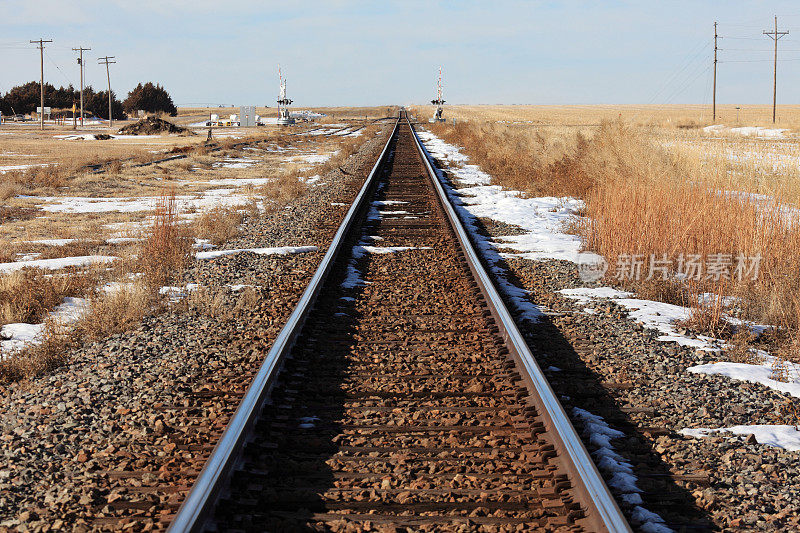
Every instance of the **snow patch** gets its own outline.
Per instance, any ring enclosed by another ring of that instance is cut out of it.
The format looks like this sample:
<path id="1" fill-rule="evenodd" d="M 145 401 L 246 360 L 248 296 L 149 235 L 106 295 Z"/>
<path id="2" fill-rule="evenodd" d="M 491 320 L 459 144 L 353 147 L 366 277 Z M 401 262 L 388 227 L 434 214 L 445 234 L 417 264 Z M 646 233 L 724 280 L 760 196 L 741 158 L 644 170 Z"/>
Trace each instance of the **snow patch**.
<path id="1" fill-rule="evenodd" d="M 208 251 L 195 253 L 196 259 L 211 259 L 223 256 L 236 254 L 244 252 L 251 252 L 260 255 L 282 255 L 312 252 L 318 250 L 317 246 L 302 246 L 296 247 L 287 246 L 283 247 L 259 248 L 252 248 Z"/>
<path id="2" fill-rule="evenodd" d="M 656 340 L 667 342 L 675 342 L 682 346 L 687 346 L 706 351 L 718 351 L 719 341 L 710 337 L 699 335 L 696 339 L 677 332 L 675 324 L 689 318 L 692 312 L 691 308 L 666 303 L 626 297 L 632 294 L 607 287 L 593 288 L 565 289 L 560 291 L 564 296 L 575 299 L 581 304 L 585 304 L 596 298 L 607 298 L 625 308 L 628 312 L 628 317 L 646 328 L 658 330 L 661 334 Z"/>
<path id="3" fill-rule="evenodd" d="M 633 521 L 638 524 L 642 531 L 650 531 L 658 533 L 673 531 L 664 524 L 664 520 L 657 514 L 641 507 L 642 499 L 640 495 L 643 491 L 637 485 L 637 478 L 634 473 L 632 465 L 616 452 L 610 440 L 626 436 L 623 432 L 609 427 L 603 418 L 588 411 L 575 407 L 572 411 L 572 415 L 583 424 L 582 433 L 596 449 L 592 453 L 598 468 L 609 478 L 607 482 L 610 487 L 620 493 L 621 499 L 634 506 L 632 517 Z"/>
<path id="4" fill-rule="evenodd" d="M 788 129 L 776 128 L 768 128 L 757 126 L 741 127 L 729 128 L 720 124 L 708 126 L 701 129 L 706 133 L 729 134 L 752 137 L 773 138 L 783 138 Z"/>
<path id="5" fill-rule="evenodd" d="M 736 435 L 754 435 L 757 442 L 763 444 L 792 451 L 800 451 L 800 432 L 796 426 L 790 425 L 739 425 L 730 427 L 713 429 L 705 428 L 688 428 L 680 430 L 680 434 L 687 436 L 698 438 L 702 438 L 707 437 L 716 433 L 730 433 Z"/>
<path id="6" fill-rule="evenodd" d="M 52 270 L 56 270 L 71 267 L 81 267 L 97 263 L 104 263 L 113 261 L 118 258 L 113 256 L 90 255 L 88 256 L 79 256 L 48 259 L 40 259 L 21 261 L 6 263 L 0 263 L 0 273 L 6 273 L 16 271 L 25 268 L 38 268 Z"/>
<path id="7" fill-rule="evenodd" d="M 13 352 L 42 342 L 41 336 L 45 328 L 44 324 L 13 323 L 4 325 L 0 329 L 0 346 L 4 353 Z M 47 316 L 57 324 L 65 325 L 76 322 L 85 314 L 89 307 L 88 300 L 81 298 L 68 297 Z"/>
<path id="8" fill-rule="evenodd" d="M 763 359 L 765 363 L 758 365 L 754 364 L 727 362 L 720 362 L 693 366 L 686 369 L 691 373 L 713 375 L 721 375 L 737 380 L 760 384 L 777 391 L 789 394 L 795 397 L 800 397 L 800 365 L 786 361 L 780 361 L 763 351 L 758 351 L 757 355 Z M 779 381 L 775 379 L 773 369 L 781 365 L 785 368 L 788 381 Z"/>

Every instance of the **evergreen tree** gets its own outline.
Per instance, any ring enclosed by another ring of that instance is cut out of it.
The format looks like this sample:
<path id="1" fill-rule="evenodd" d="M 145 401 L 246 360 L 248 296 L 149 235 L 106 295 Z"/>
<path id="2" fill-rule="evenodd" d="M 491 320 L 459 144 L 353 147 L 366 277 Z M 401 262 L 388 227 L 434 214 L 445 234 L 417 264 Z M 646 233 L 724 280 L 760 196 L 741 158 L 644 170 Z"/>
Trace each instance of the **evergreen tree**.
<path id="1" fill-rule="evenodd" d="M 149 113 L 165 113 L 171 116 L 177 115 L 177 109 L 174 104 L 172 99 L 165 89 L 160 85 L 149 82 L 144 84 L 140 83 L 129 93 L 123 105 L 126 111 L 132 113 L 138 110 L 143 110 Z"/>

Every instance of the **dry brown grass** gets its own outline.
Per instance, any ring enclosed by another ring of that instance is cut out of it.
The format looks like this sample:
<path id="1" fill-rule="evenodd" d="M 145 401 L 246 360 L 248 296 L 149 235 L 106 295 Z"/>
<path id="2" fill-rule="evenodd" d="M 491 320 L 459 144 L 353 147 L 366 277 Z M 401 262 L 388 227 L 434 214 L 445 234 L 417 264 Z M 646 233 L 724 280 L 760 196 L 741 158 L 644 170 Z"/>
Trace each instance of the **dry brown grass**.
<path id="1" fill-rule="evenodd" d="M 184 306 L 188 309 L 198 313 L 212 317 L 219 321 L 236 320 L 256 307 L 260 295 L 254 288 L 248 287 L 233 294 L 226 288 L 214 288 L 200 287 L 192 292 L 184 302 Z"/>
<path id="2" fill-rule="evenodd" d="M 157 290 L 142 281 L 121 286 L 118 290 L 107 292 L 98 292 L 89 298 L 89 310 L 75 326 L 72 332 L 73 337 L 77 338 L 94 340 L 125 331 L 138 322 L 149 312 L 153 311 L 159 302 Z"/>
<path id="3" fill-rule="evenodd" d="M 727 337 L 734 332 L 722 317 L 728 312 L 757 322 L 784 327 L 790 340 L 800 338 L 800 237 L 797 231 L 797 213 L 786 210 L 786 204 L 795 205 L 792 197 L 787 199 L 780 191 L 800 187 L 800 180 L 793 174 L 782 176 L 793 184 L 780 190 L 761 188 L 775 193 L 772 201 L 725 191 L 750 190 L 751 185 L 737 185 L 737 178 L 748 173 L 747 169 L 730 164 L 722 158 L 698 158 L 696 153 L 665 146 L 664 137 L 628 121 L 614 120 L 601 123 L 590 135 L 561 131 L 478 122 L 431 126 L 436 133 L 459 146 L 501 185 L 534 195 L 575 196 L 587 202 L 579 230 L 586 248 L 602 254 L 611 265 L 606 279 L 632 288 L 642 296 L 696 308 L 688 325 L 704 333 Z M 700 278 L 677 282 L 674 277 L 681 259 L 697 254 L 704 262 L 716 254 L 730 254 L 729 276 L 709 276 L 705 270 Z M 650 257 L 672 261 L 667 280 L 642 280 L 616 279 L 618 259 L 633 256 L 641 256 L 646 276 Z M 759 277 L 753 281 L 748 275 L 733 280 L 738 257 L 761 256 Z M 723 297 L 734 297 L 735 304 L 723 306 Z"/>
<path id="4" fill-rule="evenodd" d="M 48 274 L 38 269 L 23 269 L 0 276 L 0 320 L 2 324 L 15 323 L 40 323 L 52 309 L 63 302 L 65 297 L 71 297 L 82 296 L 96 283 L 97 277 L 96 273 L 85 271 L 75 271 L 56 275 Z"/>
<path id="5" fill-rule="evenodd" d="M 244 218 L 244 214 L 241 209 L 226 207 L 217 207 L 204 212 L 194 221 L 194 233 L 196 237 L 209 240 L 213 244 L 217 246 L 224 244 L 225 242 L 239 234 L 239 230 Z"/>
<path id="6" fill-rule="evenodd" d="M 141 270 L 148 285 L 152 287 L 159 287 L 164 285 L 175 273 L 183 268 L 190 261 L 191 244 L 185 229 L 180 226 L 178 218 L 175 189 L 171 188 L 163 192 L 156 207 L 153 223 L 139 255 L 139 262 Z"/>
<path id="7" fill-rule="evenodd" d="M 604 125 L 591 144 L 589 157 L 584 159 L 585 171 L 591 173 L 597 184 L 586 197 L 587 205 L 583 234 L 587 248 L 603 254 L 613 267 L 621 256 L 638 254 L 644 257 L 669 258 L 676 267 L 681 256 L 698 255 L 705 259 L 717 254 L 731 254 L 730 274 L 733 278 L 737 256 L 761 256 L 759 279 L 715 279 L 704 272 L 701 280 L 690 280 L 687 284 L 692 300 L 704 293 L 739 297 L 738 309 L 747 318 L 796 330 L 800 327 L 800 303 L 797 298 L 800 282 L 796 275 L 800 268 L 800 241 L 793 218 L 781 206 L 779 199 L 769 205 L 747 196 L 722 193 L 713 187 L 694 166 L 657 147 L 630 127 L 616 123 Z M 698 324 L 703 324 L 714 333 L 722 326 L 720 303 L 714 298 L 710 304 L 698 306 Z"/>
<path id="8" fill-rule="evenodd" d="M 38 343 L 5 355 L 0 361 L 0 383 L 8 383 L 30 378 L 55 369 L 69 363 L 72 351 L 83 342 L 101 338 L 127 330 L 149 312 L 154 310 L 159 302 L 158 293 L 144 283 L 139 282 L 112 292 L 97 292 L 89 298 L 89 310 L 75 323 L 67 325 L 52 318 L 46 319 L 42 330 L 38 337 Z"/>
<path id="9" fill-rule="evenodd" d="M 54 369 L 65 364 L 69 361 L 69 352 L 75 341 L 68 329 L 54 320 L 49 319 L 44 324 L 40 343 L 9 355 L 0 360 L 0 383 L 8 383 L 32 377 Z"/>
<path id="10" fill-rule="evenodd" d="M 598 126 L 605 121 L 621 120 L 630 124 L 651 127 L 655 126 L 687 130 L 694 129 L 712 124 L 711 106 L 693 105 L 459 105 L 455 106 L 445 105 L 444 117 L 449 121 L 488 122 L 494 123 L 501 122 L 509 126 L 524 126 L 540 128 L 556 128 L 584 126 Z M 773 127 L 771 105 L 743 105 L 737 114 L 736 105 L 719 105 L 716 123 L 733 126 L 740 125 Z M 778 106 L 776 127 L 800 131 L 800 106 L 793 105 Z M 421 122 L 425 122 L 434 114 L 435 106 L 427 105 L 408 108 Z"/>
<path id="11" fill-rule="evenodd" d="M 307 190 L 308 186 L 301 180 L 296 170 L 290 170 L 281 174 L 264 185 L 257 187 L 254 191 L 256 195 L 262 198 L 263 204 L 266 212 L 273 212 L 285 207 L 288 203 L 304 194 Z"/>
<path id="12" fill-rule="evenodd" d="M 561 136 L 549 135 L 530 129 L 513 129 L 499 124 L 470 124 L 463 122 L 455 125 L 435 124 L 430 128 L 434 133 L 463 148 L 465 153 L 474 161 L 478 161 L 483 170 L 493 176 L 497 183 L 509 188 L 526 192 L 534 196 L 566 196 L 584 197 L 594 185 L 594 178 L 582 168 L 580 159 L 586 156 L 587 139 L 580 133 Z"/>

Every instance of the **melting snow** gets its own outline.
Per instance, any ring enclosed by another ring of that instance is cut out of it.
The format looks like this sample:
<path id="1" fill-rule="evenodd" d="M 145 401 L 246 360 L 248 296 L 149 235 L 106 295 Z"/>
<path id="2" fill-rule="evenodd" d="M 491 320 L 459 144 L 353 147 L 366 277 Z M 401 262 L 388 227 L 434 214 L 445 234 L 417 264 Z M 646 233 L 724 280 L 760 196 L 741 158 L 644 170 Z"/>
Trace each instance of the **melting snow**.
<path id="1" fill-rule="evenodd" d="M 27 196 L 23 197 L 42 203 L 40 208 L 44 211 L 62 213 L 94 213 L 117 212 L 128 213 L 154 210 L 161 198 L 158 197 L 38 197 Z M 211 189 L 197 196 L 182 195 L 176 197 L 177 208 L 179 212 L 202 210 L 218 206 L 233 207 L 244 205 L 251 201 L 248 196 L 235 193 L 235 189 Z"/>
<path id="2" fill-rule="evenodd" d="M 247 168 L 256 165 L 259 161 L 254 159 L 244 158 L 224 158 L 222 161 L 213 163 L 213 168 Z"/>
<path id="3" fill-rule="evenodd" d="M 39 268 L 53 270 L 61 269 L 74 266 L 79 267 L 86 266 L 95 263 L 102 263 L 114 261 L 117 258 L 113 256 L 90 255 L 88 256 L 79 256 L 49 259 L 42 259 L 12 262 L 8 263 L 0 263 L 0 273 L 6 273 L 11 272 L 25 268 Z"/>
<path id="4" fill-rule="evenodd" d="M 606 287 L 592 288 L 564 289 L 560 291 L 564 296 L 575 299 L 584 304 L 596 298 L 607 298 L 622 306 L 628 310 L 628 317 L 648 328 L 654 329 L 662 333 L 656 340 L 667 342 L 675 342 L 681 345 L 709 351 L 717 350 L 718 340 L 703 336 L 693 338 L 678 332 L 674 323 L 690 318 L 692 312 L 691 308 L 666 303 L 626 297 L 632 294 Z"/>
<path id="5" fill-rule="evenodd" d="M 715 433 L 730 433 L 736 435 L 754 435 L 758 443 L 764 444 L 792 451 L 800 451 L 800 432 L 796 426 L 788 425 L 739 425 L 730 427 L 713 429 L 705 428 L 690 428 L 682 429 L 679 433 L 683 435 L 697 438 L 701 438 L 709 436 Z"/>
<path id="6" fill-rule="evenodd" d="M 261 248 L 229 249 L 231 250 L 220 250 L 199 252 L 194 256 L 198 259 L 211 259 L 223 256 L 237 254 L 243 252 L 250 252 L 262 255 L 282 255 L 312 252 L 318 249 L 316 246 L 304 246 L 296 247 L 287 246 L 283 247 Z"/>
<path id="7" fill-rule="evenodd" d="M 800 365 L 794 363 L 779 361 L 774 357 L 762 351 L 758 351 L 757 355 L 764 359 L 764 363 L 759 365 L 754 364 L 727 362 L 720 362 L 693 366 L 686 369 L 691 373 L 726 376 L 732 379 L 761 384 L 771 389 L 800 398 Z M 779 381 L 775 379 L 773 369 L 782 364 L 789 381 Z"/>
<path id="8" fill-rule="evenodd" d="M 727 133 L 744 136 L 771 138 L 783 138 L 788 129 L 770 128 L 766 128 L 757 126 L 729 128 L 721 124 L 719 125 L 705 126 L 702 131 L 709 133 Z"/>
<path id="9" fill-rule="evenodd" d="M 294 156 L 289 158 L 290 161 L 301 161 L 306 163 L 315 164 L 323 163 L 327 161 L 334 155 L 338 153 L 338 150 L 333 152 L 321 154 L 311 153 L 313 154 L 305 154 Z"/>
<path id="10" fill-rule="evenodd" d="M 13 323 L 4 325 L 0 329 L 0 334 L 3 338 L 0 343 L 3 352 L 12 352 L 41 342 L 41 334 L 46 326 L 42 324 Z M 58 324 L 68 324 L 77 321 L 88 310 L 88 301 L 81 298 L 68 297 L 52 312 L 48 316 Z"/>
<path id="11" fill-rule="evenodd" d="M 575 407 L 571 414 L 583 424 L 583 433 L 596 448 L 592 453 L 599 470 L 611 477 L 607 482 L 610 487 L 619 493 L 622 500 L 635 506 L 632 515 L 633 520 L 638 523 L 641 530 L 656 533 L 664 533 L 673 531 L 664 524 L 664 520 L 658 515 L 642 507 L 641 489 L 637 485 L 637 478 L 633 472 L 633 468 L 631 464 L 616 452 L 611 442 L 612 439 L 624 437 L 624 433 L 608 426 L 604 419 L 585 410 Z"/>
<path id="12" fill-rule="evenodd" d="M 22 244 L 30 244 L 50 246 L 64 246 L 75 241 L 76 239 L 67 238 L 63 239 L 47 239 L 28 241 L 21 241 Z"/>

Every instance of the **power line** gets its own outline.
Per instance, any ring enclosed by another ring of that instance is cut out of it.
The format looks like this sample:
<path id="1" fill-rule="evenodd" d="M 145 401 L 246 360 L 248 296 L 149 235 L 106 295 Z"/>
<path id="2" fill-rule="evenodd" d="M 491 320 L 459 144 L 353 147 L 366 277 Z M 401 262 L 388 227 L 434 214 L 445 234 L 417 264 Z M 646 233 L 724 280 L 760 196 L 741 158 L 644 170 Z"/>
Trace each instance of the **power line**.
<path id="1" fill-rule="evenodd" d="M 698 72 L 691 78 L 682 86 L 671 94 L 664 104 L 669 104 L 672 100 L 681 94 L 693 83 L 701 76 L 707 72 L 711 69 L 711 65 L 706 65 L 702 70 Z"/>
<path id="2" fill-rule="evenodd" d="M 669 89 L 672 84 L 676 82 L 684 71 L 691 66 L 693 66 L 698 58 L 708 47 L 711 44 L 703 38 L 689 53 L 688 52 L 682 61 L 682 66 L 678 70 L 673 72 L 649 100 L 648 105 L 653 103 L 663 92 Z"/>
<path id="3" fill-rule="evenodd" d="M 713 70 L 713 82 L 712 105 L 712 122 L 715 122 L 716 118 L 716 88 L 717 68 L 718 60 L 717 56 L 718 50 L 717 42 L 718 38 L 717 26 L 718 24 L 715 20 L 714 25 L 714 47 Z"/>
<path id="4" fill-rule="evenodd" d="M 45 54 L 50 63 L 56 68 L 70 85 L 74 85 L 73 84 L 72 80 L 71 80 L 51 57 L 45 50 Z"/>

